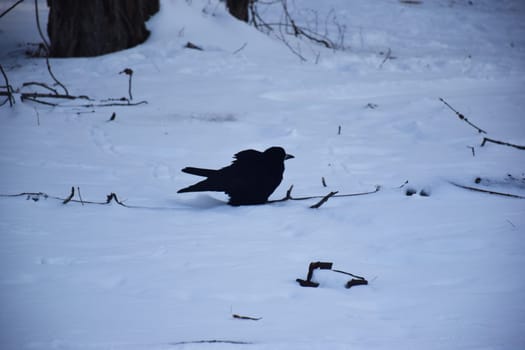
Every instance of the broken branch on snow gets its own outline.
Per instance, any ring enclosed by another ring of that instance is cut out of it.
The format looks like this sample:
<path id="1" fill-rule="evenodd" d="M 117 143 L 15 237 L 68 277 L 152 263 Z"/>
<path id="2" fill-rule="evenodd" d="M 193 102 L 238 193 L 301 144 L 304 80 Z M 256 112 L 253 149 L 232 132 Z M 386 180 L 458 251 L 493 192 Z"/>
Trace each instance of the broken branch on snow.
<path id="1" fill-rule="evenodd" d="M 283 198 L 275 200 L 271 200 L 267 201 L 268 204 L 290 200 L 302 200 L 317 199 L 321 199 L 321 202 L 319 206 L 325 203 L 329 198 L 344 197 L 349 197 L 367 195 L 371 194 L 376 193 L 381 190 L 381 186 L 377 185 L 374 191 L 356 193 L 344 194 L 336 194 L 339 192 L 332 192 L 327 195 L 323 196 L 313 196 L 297 197 L 293 197 L 291 193 L 293 188 L 292 184 L 288 190 L 287 190 L 286 194 Z M 323 202 L 322 200 L 326 198 Z"/>
<path id="2" fill-rule="evenodd" d="M 232 317 L 236 319 L 249 320 L 258 321 L 262 319 L 262 317 L 258 317 L 244 316 L 236 314 L 233 314 Z"/>
<path id="3" fill-rule="evenodd" d="M 480 146 L 483 147 L 485 146 L 486 142 L 494 143 L 496 144 L 503 145 L 516 148 L 521 150 L 525 150 L 525 146 L 518 145 L 496 140 L 490 138 L 484 137 L 484 138 Z"/>
<path id="4" fill-rule="evenodd" d="M 4 91 L 6 92 L 0 91 L 0 96 L 7 96 L 7 100 L 1 103 L 0 106 L 4 105 L 5 103 L 9 102 L 11 108 L 15 104 L 15 100 L 13 96 L 13 89 L 9 82 L 7 75 L 4 70 L 1 64 L 0 65 L 0 71 L 5 81 L 5 85 L 6 91 Z"/>
<path id="5" fill-rule="evenodd" d="M 459 119 L 464 121 L 468 124 L 474 128 L 480 133 L 482 133 L 486 134 L 488 133 L 471 122 L 462 114 L 455 109 L 448 103 L 442 98 L 440 96 L 439 100 L 442 102 L 457 115 Z"/>
<path id="6" fill-rule="evenodd" d="M 483 189 L 469 186 L 467 186 L 455 183 L 456 182 L 449 181 L 449 183 L 457 187 L 472 191 L 480 192 L 489 194 L 502 196 L 514 198 L 525 199 L 525 197 L 513 194 L 488 190 Z"/>
<path id="7" fill-rule="evenodd" d="M 338 193 L 337 191 L 332 191 L 324 197 L 317 203 L 309 207 L 313 209 L 317 209 L 319 208 L 325 203 L 329 200 L 328 199 L 332 197 Z"/>

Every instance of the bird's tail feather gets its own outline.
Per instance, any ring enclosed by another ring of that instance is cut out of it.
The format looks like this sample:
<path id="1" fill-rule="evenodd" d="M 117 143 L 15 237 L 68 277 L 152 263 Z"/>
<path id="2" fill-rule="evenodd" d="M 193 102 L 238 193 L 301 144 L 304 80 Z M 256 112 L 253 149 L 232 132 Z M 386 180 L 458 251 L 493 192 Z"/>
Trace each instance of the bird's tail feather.
<path id="1" fill-rule="evenodd" d="M 208 180 L 204 180 L 200 182 L 182 189 L 178 190 L 178 193 L 193 192 L 214 191 L 223 191 L 223 189 L 212 183 L 211 184 Z"/>
<path id="2" fill-rule="evenodd" d="M 187 167 L 180 170 L 183 172 L 190 174 L 199 176 L 208 177 L 216 173 L 217 171 L 218 170 L 199 168 L 191 167 Z"/>

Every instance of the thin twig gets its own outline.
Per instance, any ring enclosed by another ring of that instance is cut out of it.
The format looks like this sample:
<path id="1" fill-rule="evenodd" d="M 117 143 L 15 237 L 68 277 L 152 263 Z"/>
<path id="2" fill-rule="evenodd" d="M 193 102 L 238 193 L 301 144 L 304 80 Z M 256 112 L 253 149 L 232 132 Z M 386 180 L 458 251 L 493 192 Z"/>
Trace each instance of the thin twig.
<path id="1" fill-rule="evenodd" d="M 80 189 L 77 185 L 77 190 L 80 201 L 83 206 L 84 204 L 81 194 Z"/>
<path id="2" fill-rule="evenodd" d="M 457 115 L 459 119 L 464 121 L 468 124 L 474 128 L 480 133 L 488 134 L 487 133 L 487 132 L 480 128 L 475 125 L 468 120 L 464 115 L 460 113 L 456 110 L 442 98 L 440 98 L 438 99 L 442 102 Z"/>
<path id="3" fill-rule="evenodd" d="M 503 145 L 516 148 L 521 150 L 525 150 L 525 146 L 518 145 L 496 140 L 490 138 L 484 137 L 483 142 L 482 140 L 481 147 L 483 147 L 487 141 L 488 142 L 489 142 L 501 145 Z"/>
<path id="4" fill-rule="evenodd" d="M 387 60 L 391 58 L 391 50 L 389 47 L 388 50 L 385 56 L 385 57 L 379 66 L 379 68 L 383 68 L 382 67 Z"/>
<path id="5" fill-rule="evenodd" d="M 45 37 L 42 31 L 40 24 L 38 6 L 38 0 L 36 0 L 34 1 L 35 7 L 35 12 L 37 28 L 39 33 L 47 52 L 47 55 L 45 56 L 49 56 L 51 52 L 50 50 L 50 46 Z"/>
<path id="6" fill-rule="evenodd" d="M 324 197 L 317 203 L 311 206 L 310 207 L 310 208 L 317 209 L 321 207 L 324 203 L 328 201 L 328 199 L 332 197 L 338 193 L 336 190 L 335 192 L 331 192 Z"/>
<path id="7" fill-rule="evenodd" d="M 235 50 L 232 54 L 234 55 L 238 53 L 244 49 L 247 45 L 247 42 L 245 42 L 241 47 Z"/>
<path id="8" fill-rule="evenodd" d="M 13 90 L 9 82 L 7 75 L 4 70 L 1 64 L 0 65 L 0 71 L 5 81 L 6 93 L 5 95 L 7 96 L 7 101 L 9 101 L 10 107 L 13 107 L 14 103 L 15 105 L 15 100 L 12 92 Z M 0 95 L 4 95 L 5 94 L 0 94 Z M 3 105 L 5 103 L 4 101 Z"/>
<path id="9" fill-rule="evenodd" d="M 300 200 L 321 199 L 327 196 L 320 196 L 320 195 L 300 197 L 293 197 L 291 194 L 293 188 L 293 184 L 287 191 L 285 196 L 283 198 L 275 200 L 270 200 L 266 202 L 269 204 L 278 202 L 282 202 L 288 200 Z M 335 194 L 331 197 L 337 198 L 338 197 L 349 197 L 367 195 L 376 193 L 380 191 L 381 187 L 382 186 L 376 186 L 375 190 L 373 191 L 356 193 L 344 194 Z"/>
<path id="10" fill-rule="evenodd" d="M 506 193 L 493 191 L 467 186 L 461 185 L 451 181 L 449 181 L 449 183 L 455 186 L 465 189 L 473 191 L 485 193 L 495 195 L 504 196 L 514 198 L 525 199 L 525 197 L 513 194 Z"/>
<path id="11" fill-rule="evenodd" d="M 51 66 L 49 60 L 49 56 L 50 55 L 46 56 L 46 63 L 48 71 L 50 75 L 55 82 L 57 84 L 63 89 L 66 95 L 69 95 L 69 93 L 67 89 L 64 84 L 63 84 L 56 78 L 51 69 Z"/>
<path id="12" fill-rule="evenodd" d="M 0 13 L 0 18 L 2 17 L 9 12 L 19 4 L 25 0 L 19 0 L 11 6 L 1 14 Z"/>
<path id="13" fill-rule="evenodd" d="M 47 84 L 38 82 L 26 82 L 22 84 L 22 87 L 30 86 L 35 85 L 42 87 L 52 92 L 56 95 L 60 95 L 57 90 L 50 87 Z"/>
<path id="14" fill-rule="evenodd" d="M 66 198 L 64 199 L 62 203 L 65 204 L 66 204 L 71 201 L 74 196 L 75 192 L 75 188 L 73 187 L 71 187 L 71 191 L 70 195 Z"/>
<path id="15" fill-rule="evenodd" d="M 236 319 L 249 320 L 258 321 L 262 319 L 262 317 L 256 317 L 244 316 L 236 314 L 233 314 L 232 317 Z"/>
<path id="16" fill-rule="evenodd" d="M 133 98 L 132 95 L 132 82 L 133 70 L 129 68 L 126 68 L 122 71 L 118 73 L 120 74 L 124 74 L 128 75 L 129 78 L 128 83 L 128 90 L 129 98 L 130 102 Z"/>

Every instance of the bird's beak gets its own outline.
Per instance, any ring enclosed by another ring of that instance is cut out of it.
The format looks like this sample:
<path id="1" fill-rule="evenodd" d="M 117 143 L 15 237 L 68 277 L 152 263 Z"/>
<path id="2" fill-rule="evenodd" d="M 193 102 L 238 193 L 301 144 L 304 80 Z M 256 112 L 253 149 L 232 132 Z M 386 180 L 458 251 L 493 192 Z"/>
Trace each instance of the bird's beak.
<path id="1" fill-rule="evenodd" d="M 292 155 L 288 154 L 286 154 L 284 159 L 286 160 L 289 159 L 296 158 Z"/>

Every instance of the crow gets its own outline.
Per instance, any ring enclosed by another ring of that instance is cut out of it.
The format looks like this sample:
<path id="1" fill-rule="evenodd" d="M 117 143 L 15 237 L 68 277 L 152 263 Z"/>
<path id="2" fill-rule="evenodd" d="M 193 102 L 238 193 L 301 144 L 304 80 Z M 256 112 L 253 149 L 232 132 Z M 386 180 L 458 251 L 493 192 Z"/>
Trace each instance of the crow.
<path id="1" fill-rule="evenodd" d="M 225 192 L 229 197 L 229 204 L 233 206 L 260 204 L 266 203 L 269 197 L 282 181 L 284 169 L 284 160 L 294 158 L 294 156 L 287 154 L 282 147 L 271 147 L 262 152 L 251 149 L 241 151 L 234 155 L 235 160 L 229 166 L 216 170 L 191 167 L 186 167 L 181 171 L 190 174 L 206 177 L 206 179 L 188 187 L 179 190 L 177 193 L 209 191 Z"/>

